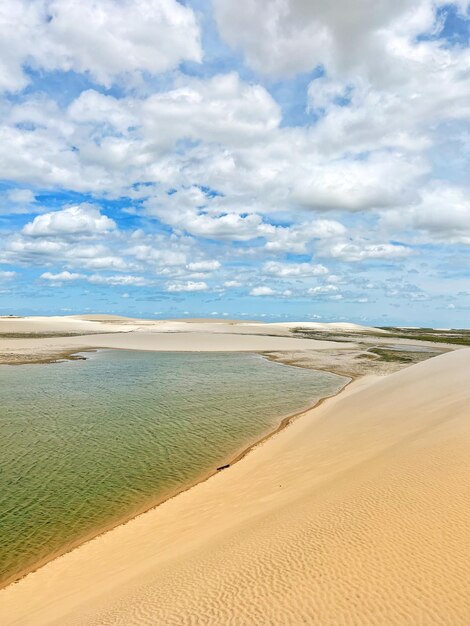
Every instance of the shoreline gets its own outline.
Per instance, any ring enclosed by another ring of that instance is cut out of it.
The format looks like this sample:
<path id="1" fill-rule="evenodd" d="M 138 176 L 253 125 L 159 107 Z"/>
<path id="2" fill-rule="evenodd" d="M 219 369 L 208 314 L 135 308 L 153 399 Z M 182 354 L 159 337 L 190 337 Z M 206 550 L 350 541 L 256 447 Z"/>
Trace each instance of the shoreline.
<path id="1" fill-rule="evenodd" d="M 81 353 L 88 353 L 97 352 L 100 348 L 85 348 L 77 350 L 78 349 L 63 350 L 52 355 L 46 356 L 33 355 L 30 359 L 26 358 L 13 362 L 4 361 L 0 360 L 0 366 L 9 366 L 13 367 L 25 365 L 36 365 L 59 364 L 68 361 L 72 361 L 87 360 L 86 357 L 77 356 Z"/>
<path id="2" fill-rule="evenodd" d="M 284 362 L 269 357 L 269 354 L 258 352 L 250 353 L 272 362 L 289 367 L 296 367 L 313 371 L 326 372 L 347 380 L 337 392 L 321 398 L 315 402 L 284 416 L 280 416 L 280 420 L 275 428 L 266 432 L 259 438 L 246 445 L 241 446 L 233 455 L 218 462 L 223 469 L 217 469 L 205 472 L 189 484 L 168 495 L 164 495 L 149 505 L 144 505 L 126 517 L 106 525 L 99 530 L 90 533 L 46 557 L 24 571 L 0 583 L 0 592 L 20 582 L 30 575 L 38 571 L 48 564 L 65 555 L 71 553 L 82 546 L 93 541 L 151 511 L 156 509 L 165 503 L 173 499 L 207 481 L 221 472 L 229 469 L 247 456 L 254 449 L 263 444 L 282 431 L 299 418 L 317 409 L 326 401 L 338 397 L 348 388 L 350 384 L 360 379 L 361 377 L 348 376 L 327 370 L 317 370 L 290 362 Z M 55 357 L 51 360 L 19 363 L 0 363 L 0 365 L 59 364 L 66 361 L 87 360 L 86 357 L 76 356 L 82 353 L 93 353 L 102 350 L 121 350 L 139 351 L 126 348 L 86 348 L 63 352 L 68 356 Z"/>

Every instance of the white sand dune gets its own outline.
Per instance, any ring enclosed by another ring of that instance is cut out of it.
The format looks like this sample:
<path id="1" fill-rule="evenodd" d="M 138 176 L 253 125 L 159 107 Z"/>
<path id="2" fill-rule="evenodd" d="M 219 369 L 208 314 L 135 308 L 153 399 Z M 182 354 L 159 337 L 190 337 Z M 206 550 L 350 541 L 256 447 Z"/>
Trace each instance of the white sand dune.
<path id="1" fill-rule="evenodd" d="M 124 334 L 95 335 L 86 337 L 86 345 L 90 347 L 98 347 L 122 349 L 162 351 L 259 351 L 320 350 L 339 346 L 340 349 L 352 349 L 356 344 L 345 345 L 329 341 L 314 341 L 306 339 L 278 336 L 257 335 L 240 333 L 226 334 L 228 333 L 200 331 L 192 333 L 188 332 L 177 332 L 171 333 L 167 332 L 139 332 Z M 83 338 L 73 338 L 69 341 L 70 345 L 83 345 Z"/>
<path id="2" fill-rule="evenodd" d="M 7 317 L 0 318 L 0 333 L 44 333 L 53 332 L 57 333 L 64 332 L 91 332 L 104 331 L 106 327 L 100 321 L 94 322 L 84 319 L 74 318 L 62 316 L 52 316 L 48 317 L 36 316 L 34 317 L 13 318 Z"/>
<path id="3" fill-rule="evenodd" d="M 96 314 L 94 315 L 26 317 L 20 318 L 0 317 L 0 333 L 17 332 L 33 333 L 56 332 L 123 332 L 142 329 L 158 332 L 203 332 L 278 335 L 288 336 L 290 329 L 301 327 L 324 331 L 365 332 L 369 331 L 384 332 L 370 327 L 347 323 L 328 323 L 298 322 L 273 323 L 255 322 L 245 322 L 237 320 L 223 320 L 217 319 L 201 320 L 156 320 L 129 318 L 113 315 Z"/>
<path id="4" fill-rule="evenodd" d="M 241 324 L 223 321 L 200 321 L 144 320 L 119 318 L 115 316 L 86 316 L 74 317 L 36 317 L 16 319 L 4 318 L 0 319 L 0 355 L 16 355 L 20 361 L 23 355 L 35 355 L 39 358 L 45 358 L 58 353 L 90 348 L 105 348 L 162 351 L 213 351 L 217 352 L 234 351 L 284 351 L 317 350 L 336 348 L 343 350 L 353 349 L 356 345 L 328 341 L 304 339 L 292 336 L 288 327 L 275 327 L 269 324 Z M 37 337 L 33 334 L 56 334 L 79 333 L 77 337 L 63 336 Z M 26 337 L 8 337 L 8 333 L 23 334 Z"/>
<path id="5" fill-rule="evenodd" d="M 470 624 L 470 352 L 466 349 L 442 355 L 383 378 L 358 381 L 337 397 L 308 412 L 229 469 L 147 513 L 56 560 L 0 593 L 0 624 L 7 625 L 107 626 L 190 624 L 250 624 L 387 625 L 466 625 Z"/>
<path id="6" fill-rule="evenodd" d="M 316 350 L 325 350 L 334 347 L 343 350 L 349 350 L 354 348 L 355 344 L 339 344 L 328 341 L 315 341 L 288 337 L 245 334 L 230 334 L 207 332 L 143 332 L 114 333 L 86 335 L 74 337 L 60 337 L 40 338 L 0 339 L 0 352 L 20 355 L 33 353 L 38 355 L 59 353 L 63 351 L 78 351 L 88 349 L 105 348 L 154 351 L 170 351 L 195 352 L 199 351 L 214 352 L 250 352 Z"/>

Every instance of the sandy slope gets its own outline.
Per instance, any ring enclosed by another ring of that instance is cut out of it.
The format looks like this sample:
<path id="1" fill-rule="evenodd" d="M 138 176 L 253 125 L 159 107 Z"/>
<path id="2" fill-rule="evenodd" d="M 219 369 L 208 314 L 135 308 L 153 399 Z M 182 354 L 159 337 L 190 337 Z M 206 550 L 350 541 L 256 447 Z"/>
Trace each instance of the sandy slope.
<path id="1" fill-rule="evenodd" d="M 470 350 L 460 350 L 429 360 L 382 379 L 355 382 L 342 394 L 307 413 L 228 470 L 155 509 L 60 558 L 0 593 L 0 622 L 4 625 L 73 625 L 242 624 L 395 625 L 468 625 L 470 616 Z"/>

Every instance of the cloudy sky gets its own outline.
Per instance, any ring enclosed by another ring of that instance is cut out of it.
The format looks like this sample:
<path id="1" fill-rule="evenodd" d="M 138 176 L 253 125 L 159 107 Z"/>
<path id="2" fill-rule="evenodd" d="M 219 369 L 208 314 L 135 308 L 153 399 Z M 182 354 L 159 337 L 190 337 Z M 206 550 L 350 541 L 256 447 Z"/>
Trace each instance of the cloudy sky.
<path id="1" fill-rule="evenodd" d="M 223 316 L 272 320 L 347 320 L 384 325 L 470 326 L 470 94 L 469 1 L 421 0 L 187 0 L 1 0 L 0 15 L 0 314 L 63 314 L 89 311 L 158 317 Z"/>

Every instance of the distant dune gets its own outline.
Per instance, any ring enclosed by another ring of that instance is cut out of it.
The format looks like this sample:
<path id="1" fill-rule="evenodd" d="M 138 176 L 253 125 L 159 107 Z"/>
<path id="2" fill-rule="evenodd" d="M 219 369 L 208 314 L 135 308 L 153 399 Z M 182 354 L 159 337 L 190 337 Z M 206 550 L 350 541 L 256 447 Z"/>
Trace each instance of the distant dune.
<path id="1" fill-rule="evenodd" d="M 86 349 L 105 348 L 164 351 L 275 351 L 322 350 L 336 347 L 341 350 L 349 350 L 355 345 L 325 341 L 314 341 L 293 336 L 288 327 L 269 324 L 236 323 L 225 320 L 195 321 L 181 320 L 144 320 L 103 315 L 83 315 L 79 316 L 68 316 L 9 318 L 0 319 L 0 362 L 12 362 L 13 357 L 18 361 L 47 360 Z"/>

